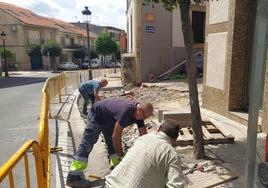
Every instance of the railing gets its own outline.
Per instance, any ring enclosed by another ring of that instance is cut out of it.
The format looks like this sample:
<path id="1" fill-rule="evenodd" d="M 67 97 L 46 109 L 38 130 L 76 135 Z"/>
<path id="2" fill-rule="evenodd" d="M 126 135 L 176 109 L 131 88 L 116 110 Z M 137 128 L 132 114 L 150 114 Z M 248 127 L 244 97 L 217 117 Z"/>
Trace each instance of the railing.
<path id="1" fill-rule="evenodd" d="M 26 183 L 27 188 L 30 188 L 29 168 L 28 157 L 27 152 L 32 148 L 34 154 L 35 160 L 36 171 L 38 188 L 50 188 L 50 156 L 49 133 L 49 118 L 52 117 L 51 114 L 50 103 L 58 97 L 58 101 L 62 103 L 62 98 L 61 100 L 63 89 L 67 95 L 67 88 L 71 87 L 71 90 L 78 89 L 81 80 L 83 81 L 88 80 L 91 70 L 86 70 L 81 72 L 77 71 L 66 72 L 50 78 L 46 80 L 45 84 L 42 90 L 42 100 L 40 116 L 38 134 L 38 142 L 31 140 L 27 141 L 4 165 L 0 167 L 0 184 L 8 175 L 9 179 L 9 184 L 11 188 L 15 187 L 14 186 L 13 170 L 17 163 L 24 158 L 25 169 Z"/>
<path id="2" fill-rule="evenodd" d="M 45 179 L 43 167 L 42 160 L 41 148 L 37 142 L 33 140 L 29 140 L 0 168 L 0 182 L 2 182 L 4 178 L 8 175 L 10 188 L 14 188 L 14 181 L 13 172 L 12 170 L 21 159 L 24 158 L 25 173 L 26 179 L 26 184 L 27 188 L 31 187 L 30 186 L 30 180 L 28 156 L 27 151 L 32 148 L 35 158 L 36 169 L 37 179 L 37 186 L 41 188 L 46 187 L 45 184 Z"/>
<path id="3" fill-rule="evenodd" d="M 80 83 L 84 81 L 89 80 L 90 76 L 95 73 L 95 77 L 104 78 L 109 74 L 113 73 L 114 69 L 105 69 L 103 70 L 93 71 L 89 70 L 75 71 L 71 71 L 65 72 L 53 77 L 47 79 L 42 90 L 42 100 L 40 116 L 38 134 L 38 141 L 30 140 L 24 143 L 24 145 L 14 154 L 11 157 L 4 165 L 0 167 L 0 183 L 8 176 L 10 188 L 14 188 L 14 183 L 13 170 L 18 163 L 24 158 L 25 173 L 26 181 L 26 187 L 30 188 L 30 179 L 29 166 L 28 153 L 31 148 L 34 155 L 35 161 L 35 165 L 37 184 L 38 188 L 50 188 L 50 155 L 49 132 L 49 118 L 53 117 L 50 107 L 51 102 L 58 98 L 58 102 L 62 103 L 62 95 L 63 91 L 67 96 L 68 89 L 72 91 L 78 88 Z"/>

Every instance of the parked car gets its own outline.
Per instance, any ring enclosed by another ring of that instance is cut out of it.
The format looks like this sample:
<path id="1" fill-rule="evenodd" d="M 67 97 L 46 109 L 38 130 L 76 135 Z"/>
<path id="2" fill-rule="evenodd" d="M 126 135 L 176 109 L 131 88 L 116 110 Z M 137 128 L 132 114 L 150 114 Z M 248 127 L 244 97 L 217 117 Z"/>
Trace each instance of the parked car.
<path id="1" fill-rule="evenodd" d="M 82 69 L 86 69 L 90 68 L 89 61 L 90 60 L 85 60 L 82 64 L 81 62 L 81 67 Z"/>
<path id="2" fill-rule="evenodd" d="M 79 69 L 79 66 L 74 63 L 70 61 L 65 61 L 67 62 L 61 62 L 61 63 L 57 65 L 57 68 L 60 70 L 75 70 Z"/>
<path id="3" fill-rule="evenodd" d="M 92 59 L 91 62 L 91 68 L 100 68 L 101 66 L 101 61 L 98 59 Z"/>
<path id="4" fill-rule="evenodd" d="M 121 68 L 121 63 L 119 62 L 114 62 L 114 67 Z"/>
<path id="5" fill-rule="evenodd" d="M 202 75 L 203 73 L 203 63 L 204 59 L 202 58 L 204 58 L 202 54 L 199 54 L 195 57 L 196 69 L 198 75 Z M 185 64 L 181 66 L 180 71 L 181 74 L 187 74 L 186 65 L 187 64 Z"/>

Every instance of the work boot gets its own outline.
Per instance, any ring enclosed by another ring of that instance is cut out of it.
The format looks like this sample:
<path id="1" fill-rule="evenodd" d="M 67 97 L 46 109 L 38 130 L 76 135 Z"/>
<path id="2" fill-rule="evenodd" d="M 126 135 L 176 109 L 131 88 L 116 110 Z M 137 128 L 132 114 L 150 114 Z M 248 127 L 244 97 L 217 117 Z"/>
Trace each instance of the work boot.
<path id="1" fill-rule="evenodd" d="M 87 118 L 88 114 L 89 113 L 81 113 L 81 117 L 85 119 Z"/>
<path id="2" fill-rule="evenodd" d="M 90 181 L 85 179 L 81 177 L 83 175 L 72 175 L 69 173 L 67 177 L 66 184 L 67 186 L 75 188 L 87 188 L 91 186 L 91 182 Z"/>

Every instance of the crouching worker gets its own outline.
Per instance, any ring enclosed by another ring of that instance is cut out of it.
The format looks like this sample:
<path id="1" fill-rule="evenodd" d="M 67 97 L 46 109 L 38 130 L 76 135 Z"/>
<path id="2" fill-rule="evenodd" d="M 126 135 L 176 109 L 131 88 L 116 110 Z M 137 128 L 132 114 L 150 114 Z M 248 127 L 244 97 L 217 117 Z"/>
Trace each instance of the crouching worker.
<path id="1" fill-rule="evenodd" d="M 87 114 L 87 106 L 89 102 L 90 99 L 93 106 L 93 104 L 94 104 L 96 100 L 98 100 L 97 101 L 101 99 L 99 95 L 98 96 L 99 90 L 103 87 L 104 87 L 108 85 L 108 81 L 105 79 L 100 80 L 102 81 L 95 80 L 91 80 L 81 83 L 81 84 L 78 90 L 79 90 L 79 92 L 83 98 L 83 105 L 82 112 L 85 117 Z"/>
<path id="2" fill-rule="evenodd" d="M 137 139 L 132 147 L 128 151 L 120 163 L 106 178 L 106 188 L 165 188 L 181 188 L 185 186 L 184 181 L 184 176 L 181 169 L 181 161 L 172 145 L 177 139 L 180 128 L 178 124 L 173 120 L 165 120 L 161 125 L 159 129 L 157 134 L 148 134 Z"/>
<path id="3" fill-rule="evenodd" d="M 109 99 L 96 102 L 93 106 L 88 116 L 87 124 L 85 129 L 83 135 L 81 142 L 75 154 L 74 159 L 70 167 L 70 171 L 67 178 L 67 185 L 71 187 L 86 187 L 90 186 L 90 181 L 83 178 L 83 172 L 87 167 L 88 157 L 94 145 L 97 141 L 101 132 L 103 133 L 108 150 L 110 160 L 110 164 L 114 167 L 118 164 L 123 154 L 121 139 L 122 133 L 124 128 L 132 124 L 136 123 L 138 127 L 139 134 L 142 135 L 146 134 L 147 132 L 144 122 L 144 119 L 149 118 L 153 113 L 153 108 L 152 104 L 148 103 L 138 103 L 134 101 L 130 100 L 122 99 Z"/>

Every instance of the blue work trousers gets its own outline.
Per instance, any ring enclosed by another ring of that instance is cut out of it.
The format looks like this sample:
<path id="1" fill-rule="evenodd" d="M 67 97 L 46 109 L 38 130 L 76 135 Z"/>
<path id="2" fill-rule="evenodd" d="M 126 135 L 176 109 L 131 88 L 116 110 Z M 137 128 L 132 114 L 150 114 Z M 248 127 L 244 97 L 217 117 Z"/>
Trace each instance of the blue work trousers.
<path id="1" fill-rule="evenodd" d="M 90 94 L 87 92 L 86 91 L 84 88 L 79 88 L 79 91 L 80 93 L 83 98 L 83 105 L 82 112 L 85 116 L 87 113 L 87 106 L 89 102 L 90 99 L 92 104 L 92 107 L 95 102 L 95 97 L 93 93 L 91 94 Z"/>
<path id="2" fill-rule="evenodd" d="M 114 125 L 103 125 L 95 121 L 95 114 L 92 112 L 88 114 L 88 119 L 86 127 L 84 131 L 82 139 L 77 151 L 76 150 L 75 157 L 74 155 L 75 160 L 83 161 L 87 163 L 89 154 L 92 150 L 94 145 L 97 141 L 101 132 L 103 133 L 108 150 L 109 155 L 115 154 L 116 152 L 113 146 L 112 136 L 114 128 Z"/>

